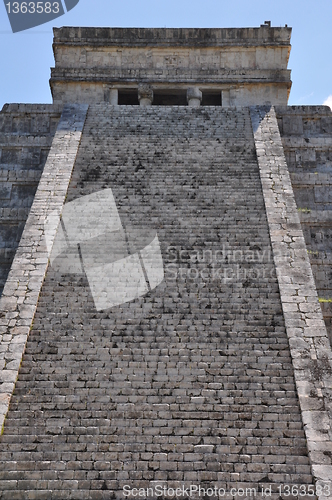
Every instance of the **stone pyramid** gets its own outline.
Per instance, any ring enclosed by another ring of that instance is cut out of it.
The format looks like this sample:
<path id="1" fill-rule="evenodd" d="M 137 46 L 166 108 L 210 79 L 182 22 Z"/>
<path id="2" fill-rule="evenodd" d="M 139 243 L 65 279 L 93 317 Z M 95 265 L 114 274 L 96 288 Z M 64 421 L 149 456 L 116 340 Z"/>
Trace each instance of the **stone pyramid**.
<path id="1" fill-rule="evenodd" d="M 332 112 L 325 106 L 286 106 L 291 85 L 288 63 L 291 30 L 265 24 L 258 28 L 228 29 L 172 29 L 64 28 L 54 30 L 55 65 L 50 82 L 54 101 L 52 105 L 7 104 L 0 113 L 0 213 L 1 341 L 0 402 L 2 433 L 0 440 L 0 499 L 16 500 L 41 499 L 186 498 L 241 499 L 332 499 L 332 390 L 331 314 L 332 310 L 331 233 Z"/>

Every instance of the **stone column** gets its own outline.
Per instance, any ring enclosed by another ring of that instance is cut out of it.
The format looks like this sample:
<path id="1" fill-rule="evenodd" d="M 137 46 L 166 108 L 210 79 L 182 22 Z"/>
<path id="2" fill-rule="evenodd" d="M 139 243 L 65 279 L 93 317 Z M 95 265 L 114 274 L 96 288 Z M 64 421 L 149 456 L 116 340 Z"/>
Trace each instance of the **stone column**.
<path id="1" fill-rule="evenodd" d="M 226 89 L 222 90 L 222 97 L 221 99 L 222 103 L 222 107 L 230 107 L 230 89 Z"/>
<path id="2" fill-rule="evenodd" d="M 118 103 L 118 89 L 107 85 L 104 85 L 104 101 L 112 105 L 117 105 Z"/>
<path id="3" fill-rule="evenodd" d="M 193 107 L 198 107 L 201 105 L 202 97 L 202 92 L 196 87 L 191 87 L 187 89 L 187 98 L 188 106 Z"/>
<path id="4" fill-rule="evenodd" d="M 138 99 L 141 107 L 142 106 L 151 106 L 153 101 L 153 91 L 150 85 L 146 84 L 139 84 L 138 89 Z"/>
<path id="5" fill-rule="evenodd" d="M 111 105 L 118 105 L 118 89 L 116 88 L 111 88 L 110 91 L 110 96 L 109 101 Z"/>

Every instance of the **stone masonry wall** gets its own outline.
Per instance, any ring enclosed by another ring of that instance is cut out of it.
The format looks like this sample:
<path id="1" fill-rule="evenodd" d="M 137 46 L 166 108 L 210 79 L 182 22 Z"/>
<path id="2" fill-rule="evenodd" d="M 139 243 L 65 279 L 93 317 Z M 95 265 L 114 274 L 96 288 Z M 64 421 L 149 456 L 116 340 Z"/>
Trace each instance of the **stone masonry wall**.
<path id="1" fill-rule="evenodd" d="M 260 28 L 236 29 L 199 29 L 131 28 L 83 28 L 67 27 L 54 29 L 54 47 L 55 66 L 52 70 L 50 83 L 54 102 L 72 102 L 99 103 L 104 101 L 104 86 L 137 89 L 138 83 L 149 83 L 156 89 L 179 89 L 194 85 L 200 86 L 201 90 L 206 89 L 227 93 L 227 106 L 243 106 L 269 104 L 286 105 L 291 86 L 290 72 L 287 68 L 290 51 L 290 27 L 274 28 L 263 24 Z"/>
<path id="2" fill-rule="evenodd" d="M 0 296 L 5 282 L 25 225 L 47 157 L 61 112 L 62 106 L 46 105 L 37 105 L 12 104 L 4 106 L 0 114 Z"/>
<path id="3" fill-rule="evenodd" d="M 279 486 L 285 484 L 313 484 L 273 258 L 249 109 L 238 109 L 171 107 L 148 108 L 100 106 L 90 106 L 67 197 L 67 203 L 107 188 L 112 190 L 123 225 L 137 227 L 147 226 L 157 231 L 161 245 L 165 275 L 164 282 L 141 298 L 100 312 L 96 310 L 85 273 L 67 275 L 51 265 L 48 269 L 1 440 L 0 499 L 100 499 L 123 498 L 123 487 L 186 486 L 193 484 L 217 488 L 264 487 L 271 484 L 273 500 L 280 497 Z"/>
<path id="4" fill-rule="evenodd" d="M 318 106 L 294 106 L 290 107 L 276 107 L 283 144 L 302 227 L 321 305 L 329 335 L 332 341 L 332 113 L 328 107 Z"/>
<path id="5" fill-rule="evenodd" d="M 331 395 L 332 373 L 332 352 L 320 305 L 298 213 L 285 157 L 274 108 L 270 107 L 257 107 L 251 109 L 251 113 L 256 149 L 269 228 L 285 323 L 294 370 L 296 384 L 307 441 L 307 445 L 317 492 L 318 500 L 331 498 L 332 486 L 332 463 L 330 455 L 332 432 L 332 414 Z"/>

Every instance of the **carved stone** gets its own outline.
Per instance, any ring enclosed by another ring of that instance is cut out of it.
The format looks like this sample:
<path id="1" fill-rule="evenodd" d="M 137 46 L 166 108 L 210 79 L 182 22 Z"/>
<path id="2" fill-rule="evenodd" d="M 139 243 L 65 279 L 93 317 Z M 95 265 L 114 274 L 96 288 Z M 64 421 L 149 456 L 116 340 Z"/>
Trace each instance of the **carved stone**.
<path id="1" fill-rule="evenodd" d="M 202 99 L 202 92 L 196 87 L 189 87 L 187 91 L 187 101 L 189 106 L 192 107 L 199 107 L 201 103 Z"/>
<path id="2" fill-rule="evenodd" d="M 141 107 L 142 106 L 151 106 L 153 101 L 153 91 L 150 85 L 144 84 L 139 84 L 138 89 L 138 99 Z"/>

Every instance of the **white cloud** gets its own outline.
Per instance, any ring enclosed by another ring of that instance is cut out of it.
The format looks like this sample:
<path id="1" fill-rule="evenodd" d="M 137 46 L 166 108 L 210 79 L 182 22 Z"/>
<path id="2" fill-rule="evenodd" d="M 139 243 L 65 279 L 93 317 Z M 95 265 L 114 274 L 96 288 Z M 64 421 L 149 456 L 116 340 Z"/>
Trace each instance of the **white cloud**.
<path id="1" fill-rule="evenodd" d="M 323 105 L 326 105 L 330 107 L 332 111 L 332 94 L 330 95 L 329 95 L 327 99 L 323 102 Z"/>

